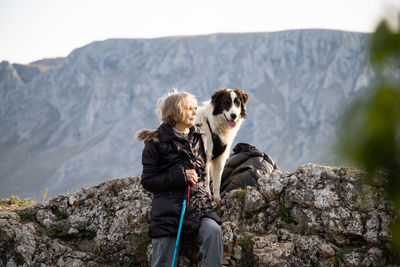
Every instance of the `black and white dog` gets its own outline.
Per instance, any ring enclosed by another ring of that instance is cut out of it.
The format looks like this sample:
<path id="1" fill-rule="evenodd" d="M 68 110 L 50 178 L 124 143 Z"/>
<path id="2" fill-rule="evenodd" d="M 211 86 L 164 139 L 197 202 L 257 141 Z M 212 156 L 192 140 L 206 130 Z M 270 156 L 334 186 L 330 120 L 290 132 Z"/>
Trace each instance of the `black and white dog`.
<path id="1" fill-rule="evenodd" d="M 243 120 L 246 116 L 246 104 L 248 100 L 248 94 L 239 89 L 229 89 L 223 88 L 213 94 L 210 101 L 205 103 L 198 110 L 196 118 L 196 122 L 206 134 L 207 173 L 206 180 L 206 189 L 211 196 L 210 185 L 210 173 L 213 181 L 213 194 L 214 198 L 218 203 L 221 199 L 220 194 L 221 177 L 226 160 L 229 156 L 229 152 L 234 139 L 241 125 Z"/>

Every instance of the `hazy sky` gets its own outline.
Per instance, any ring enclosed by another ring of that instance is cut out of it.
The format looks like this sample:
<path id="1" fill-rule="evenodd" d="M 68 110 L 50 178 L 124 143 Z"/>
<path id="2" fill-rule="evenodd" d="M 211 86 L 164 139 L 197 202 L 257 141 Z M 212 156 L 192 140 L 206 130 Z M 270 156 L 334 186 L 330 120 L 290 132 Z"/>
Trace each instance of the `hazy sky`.
<path id="1" fill-rule="evenodd" d="M 44 58 L 62 56 L 66 56 L 74 49 L 85 45 L 93 41 L 102 40 L 110 38 L 148 38 L 179 35 L 193 35 L 226 32 L 266 32 L 293 29 L 318 28 L 363 32 L 373 32 L 377 23 L 384 15 L 392 12 L 395 6 L 398 10 L 400 0 L 248 0 L 244 1 L 226 0 L 200 0 L 196 1 L 188 0 L 82 0 L 0 0 L 0 61 L 5 60 L 15 63 L 27 63 Z"/>

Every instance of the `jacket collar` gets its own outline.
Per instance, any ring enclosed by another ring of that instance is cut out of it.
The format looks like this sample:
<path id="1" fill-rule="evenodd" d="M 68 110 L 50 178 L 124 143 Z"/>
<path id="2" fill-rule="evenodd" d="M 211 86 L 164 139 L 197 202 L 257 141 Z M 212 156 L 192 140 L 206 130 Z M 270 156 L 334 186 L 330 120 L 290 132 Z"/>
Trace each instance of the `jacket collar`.
<path id="1" fill-rule="evenodd" d="M 167 124 L 163 123 L 159 126 L 159 128 L 158 129 L 160 133 L 159 135 L 160 141 L 169 141 L 178 138 L 174 132 L 173 127 Z M 201 135 L 205 133 L 199 128 L 199 127 L 195 125 L 189 129 L 189 135 L 194 135 L 192 134 Z"/>

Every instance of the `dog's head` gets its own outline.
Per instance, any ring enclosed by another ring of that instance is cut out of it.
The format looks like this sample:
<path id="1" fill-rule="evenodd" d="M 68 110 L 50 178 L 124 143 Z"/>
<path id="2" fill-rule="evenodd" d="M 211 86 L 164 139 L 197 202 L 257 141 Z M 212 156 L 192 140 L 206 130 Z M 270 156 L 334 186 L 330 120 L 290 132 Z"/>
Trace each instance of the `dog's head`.
<path id="1" fill-rule="evenodd" d="M 234 89 L 229 89 L 223 88 L 214 93 L 211 98 L 211 102 L 214 108 L 212 114 L 215 115 L 223 114 L 226 120 L 230 127 L 234 128 L 236 125 L 238 120 L 246 117 L 246 104 L 248 100 L 248 94 L 247 94 L 238 88 Z"/>

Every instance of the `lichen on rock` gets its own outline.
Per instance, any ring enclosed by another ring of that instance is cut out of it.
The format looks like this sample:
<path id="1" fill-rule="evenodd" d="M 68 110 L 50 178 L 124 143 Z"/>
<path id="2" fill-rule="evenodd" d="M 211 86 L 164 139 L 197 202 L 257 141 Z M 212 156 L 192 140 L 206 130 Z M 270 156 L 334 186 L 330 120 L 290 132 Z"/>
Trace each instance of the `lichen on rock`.
<path id="1" fill-rule="evenodd" d="M 359 184 L 362 173 L 356 169 L 331 167 L 308 164 L 300 167 L 293 173 L 276 171 L 259 179 L 257 186 L 234 190 L 226 194 L 217 210 L 223 221 L 222 228 L 224 243 L 223 266 L 354 266 L 399 265 L 399 261 L 390 251 L 390 234 L 389 227 L 392 217 L 390 206 L 384 201 L 381 189 Z M 144 190 L 140 183 L 140 177 L 129 177 L 107 181 L 96 186 L 81 189 L 72 194 L 62 195 L 54 198 L 45 204 L 39 204 L 16 211 L 0 211 L 0 266 L 74 266 L 148 266 L 151 255 L 151 241 L 147 234 L 150 217 L 152 195 Z M 185 246 L 179 258 L 180 266 L 201 266 L 201 258 L 198 254 L 198 246 L 183 241 L 181 246 Z"/>

